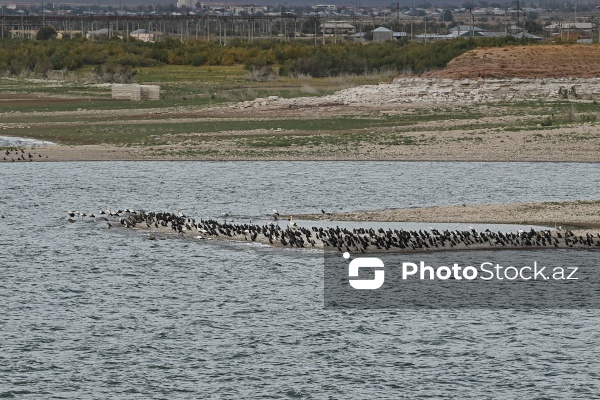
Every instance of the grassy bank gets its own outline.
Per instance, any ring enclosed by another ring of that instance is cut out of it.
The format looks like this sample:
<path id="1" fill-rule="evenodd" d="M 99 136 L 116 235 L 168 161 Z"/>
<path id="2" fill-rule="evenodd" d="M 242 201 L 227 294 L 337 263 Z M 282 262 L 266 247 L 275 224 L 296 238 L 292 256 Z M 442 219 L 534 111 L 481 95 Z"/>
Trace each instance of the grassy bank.
<path id="1" fill-rule="evenodd" d="M 493 135 L 527 131 L 541 131 L 528 136 L 529 141 L 594 139 L 594 137 L 553 135 L 551 131 L 566 127 L 594 124 L 599 118 L 597 105 L 590 103 L 548 102 L 502 103 L 469 108 L 449 106 L 411 109 L 391 115 L 365 111 L 356 115 L 320 115 L 296 117 L 273 116 L 263 117 L 248 115 L 202 115 L 202 106 L 218 104 L 217 99 L 204 103 L 199 99 L 166 99 L 150 102 L 117 101 L 99 98 L 62 101 L 37 102 L 33 100 L 8 102 L 0 102 L 0 113 L 4 112 L 2 119 L 4 134 L 47 140 L 70 145 L 85 144 L 141 145 L 187 142 L 199 143 L 223 139 L 236 142 L 242 148 L 271 148 L 308 145 L 315 146 L 337 144 L 359 145 L 364 142 L 385 145 L 402 145 L 427 144 L 436 140 L 432 132 L 465 132 L 454 141 L 482 141 Z M 493 122 L 483 117 L 487 116 L 508 118 Z"/>

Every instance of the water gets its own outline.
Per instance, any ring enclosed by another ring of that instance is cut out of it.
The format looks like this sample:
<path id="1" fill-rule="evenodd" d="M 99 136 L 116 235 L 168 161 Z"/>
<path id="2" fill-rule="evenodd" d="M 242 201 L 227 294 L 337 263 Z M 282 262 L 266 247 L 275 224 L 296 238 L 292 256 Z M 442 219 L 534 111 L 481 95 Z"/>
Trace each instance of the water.
<path id="1" fill-rule="evenodd" d="M 0 398 L 144 399 L 153 398 L 506 398 L 599 398 L 598 310 L 323 310 L 322 253 L 242 244 L 172 239 L 149 241 L 144 234 L 104 229 L 102 224 L 86 221 L 69 224 L 65 210 L 95 211 L 100 207 L 126 207 L 185 212 L 198 217 L 215 217 L 225 210 L 240 220 L 261 219 L 274 208 L 283 213 L 319 212 L 321 208 L 334 211 L 472 203 L 566 200 L 600 198 L 598 164 L 507 163 L 246 162 L 137 162 L 0 164 L 0 257 Z"/>
<path id="2" fill-rule="evenodd" d="M 55 145 L 55 143 L 48 141 L 43 141 L 32 139 L 18 137 L 0 136 L 0 147 L 33 147 L 44 146 Z"/>

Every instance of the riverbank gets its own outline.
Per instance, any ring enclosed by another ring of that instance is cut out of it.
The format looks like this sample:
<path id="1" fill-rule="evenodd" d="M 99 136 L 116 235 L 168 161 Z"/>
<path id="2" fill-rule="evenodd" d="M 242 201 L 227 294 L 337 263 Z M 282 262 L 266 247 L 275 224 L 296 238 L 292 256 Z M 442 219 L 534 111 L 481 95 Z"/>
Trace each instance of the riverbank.
<path id="1" fill-rule="evenodd" d="M 161 108 L 158 102 L 132 110 L 113 109 L 37 111 L 24 111 L 0 113 L 2 135 L 53 141 L 59 145 L 37 149 L 45 156 L 35 161 L 158 160 L 368 160 L 429 161 L 487 161 L 510 162 L 529 161 L 600 162 L 600 113 L 596 104 L 600 98 L 600 79 L 479 79 L 409 78 L 403 77 L 389 83 L 344 89 L 328 96 L 287 98 L 275 96 L 211 107 L 182 106 Z M 109 101 L 101 107 L 111 107 Z"/>

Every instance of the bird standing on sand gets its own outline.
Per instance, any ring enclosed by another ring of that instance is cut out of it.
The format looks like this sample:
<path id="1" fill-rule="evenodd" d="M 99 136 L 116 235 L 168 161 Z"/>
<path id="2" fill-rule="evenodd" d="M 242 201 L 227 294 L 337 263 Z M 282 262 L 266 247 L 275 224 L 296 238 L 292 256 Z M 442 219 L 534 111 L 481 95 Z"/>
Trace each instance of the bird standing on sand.
<path id="1" fill-rule="evenodd" d="M 289 219 L 289 224 L 290 228 L 295 229 L 298 227 L 297 223 L 292 221 L 292 216 L 290 216 Z"/>

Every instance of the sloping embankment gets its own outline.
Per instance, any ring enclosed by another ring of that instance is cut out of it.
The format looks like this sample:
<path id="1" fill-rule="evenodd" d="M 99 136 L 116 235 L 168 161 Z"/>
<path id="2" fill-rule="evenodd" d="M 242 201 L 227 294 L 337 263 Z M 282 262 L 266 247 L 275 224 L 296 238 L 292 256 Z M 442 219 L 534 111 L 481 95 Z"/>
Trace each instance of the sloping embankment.
<path id="1" fill-rule="evenodd" d="M 600 46 L 596 45 L 532 45 L 528 46 L 517 46 L 498 48 L 485 48 L 472 50 L 452 60 L 445 69 L 424 74 L 425 77 L 437 77 L 457 79 L 498 78 L 561 78 L 565 77 L 582 78 L 600 77 Z"/>

